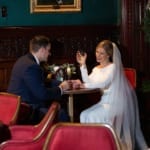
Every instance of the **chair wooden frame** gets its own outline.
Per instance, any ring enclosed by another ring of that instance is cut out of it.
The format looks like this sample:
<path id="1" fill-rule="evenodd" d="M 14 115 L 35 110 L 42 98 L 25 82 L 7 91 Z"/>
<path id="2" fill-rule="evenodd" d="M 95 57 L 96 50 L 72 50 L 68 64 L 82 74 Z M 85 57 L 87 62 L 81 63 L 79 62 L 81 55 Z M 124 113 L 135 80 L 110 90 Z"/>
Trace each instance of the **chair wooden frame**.
<path id="1" fill-rule="evenodd" d="M 2 143 L 0 146 L 0 148 L 1 150 L 5 150 L 9 149 L 13 150 L 13 148 L 23 150 L 29 149 L 32 150 L 37 149 L 41 149 L 44 143 L 44 142 L 49 130 L 55 122 L 54 122 L 57 115 L 58 109 L 59 111 L 60 106 L 58 102 L 53 102 L 50 107 L 49 110 L 43 119 L 39 124 L 35 125 L 15 125 L 10 127 L 11 135 L 12 135 L 12 139 Z"/>
<path id="2" fill-rule="evenodd" d="M 6 99 L 5 101 L 6 98 L 7 97 L 8 97 L 9 100 L 13 100 L 14 101 L 15 100 L 16 101 L 15 106 L 16 104 L 16 108 L 15 111 L 14 111 L 12 116 L 9 121 L 10 122 L 6 121 L 3 121 L 1 118 L 0 120 L 2 120 L 2 122 L 8 125 L 13 125 L 17 123 L 17 120 L 20 107 L 21 102 L 20 98 L 21 100 L 20 96 L 13 94 L 5 92 L 0 92 L 0 97 L 0 101 L 3 100 L 2 98 L 1 100 L 1 96 L 3 98 L 5 98 L 4 100 L 5 102 L 6 104 L 6 108 L 7 108 L 10 101 L 8 102 L 6 102 Z M 6 114 L 2 114 L 5 115 L 6 115 Z M 7 113 L 7 109 L 6 112 Z M 10 99 L 11 98 L 13 99 Z"/>
<path id="3" fill-rule="evenodd" d="M 62 130 L 60 129 L 65 127 L 68 128 L 68 127 L 79 128 L 75 131 L 78 131 L 78 129 L 86 127 L 90 128 L 89 129 L 94 127 L 95 128 L 104 128 L 111 133 L 111 137 L 112 136 L 114 141 L 116 145 L 115 145 L 117 149 L 115 150 L 121 150 L 121 148 L 119 140 L 114 130 L 110 125 L 101 123 L 93 124 L 92 123 L 90 124 L 73 123 L 58 123 L 54 125 L 49 132 L 44 145 L 43 150 L 49 150 L 50 147 L 49 147 L 51 144 L 51 140 L 52 142 L 54 138 L 57 133 L 57 130 L 59 133 L 59 130 Z M 66 133 L 63 134 L 64 138 L 65 138 L 64 134 Z M 54 143 L 56 144 L 60 143 L 58 142 L 59 143 Z M 74 144 L 73 146 L 75 146 Z M 69 133 L 69 130 L 68 131 Z"/>

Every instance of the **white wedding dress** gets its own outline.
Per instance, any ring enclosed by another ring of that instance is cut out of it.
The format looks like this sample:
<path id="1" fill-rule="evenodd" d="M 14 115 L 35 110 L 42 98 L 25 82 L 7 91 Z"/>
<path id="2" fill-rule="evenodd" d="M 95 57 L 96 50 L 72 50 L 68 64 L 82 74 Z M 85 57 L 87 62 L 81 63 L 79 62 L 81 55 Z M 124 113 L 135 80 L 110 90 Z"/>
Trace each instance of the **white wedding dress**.
<path id="1" fill-rule="evenodd" d="M 136 95 L 134 90 L 128 82 L 128 81 L 125 76 L 122 65 L 120 53 L 116 45 L 113 42 L 113 63 L 103 68 L 101 68 L 95 67 L 92 71 L 88 76 L 88 72 L 85 66 L 80 67 L 82 79 L 85 86 L 85 87 L 90 88 L 99 88 L 103 91 L 103 95 L 101 96 L 100 101 L 96 104 L 85 110 L 81 112 L 80 117 L 80 122 L 83 123 L 106 123 L 111 125 L 115 130 L 122 146 L 122 150 L 146 150 L 149 148 L 148 147 L 143 136 L 140 126 L 138 104 Z"/>
<path id="2" fill-rule="evenodd" d="M 95 67 L 90 75 L 88 77 L 87 70 L 87 69 L 83 67 L 81 67 L 81 71 L 82 77 L 85 87 L 90 88 L 100 88 L 103 92 L 103 94 L 100 101 L 96 104 L 89 108 L 83 111 L 80 116 L 80 122 L 83 123 L 87 122 L 100 123 L 98 122 L 112 124 L 111 118 L 109 118 L 109 110 L 111 106 L 111 100 L 108 99 L 111 92 L 110 85 L 113 79 L 114 70 L 115 66 L 114 64 L 110 64 L 110 65 L 104 68 L 99 68 Z"/>

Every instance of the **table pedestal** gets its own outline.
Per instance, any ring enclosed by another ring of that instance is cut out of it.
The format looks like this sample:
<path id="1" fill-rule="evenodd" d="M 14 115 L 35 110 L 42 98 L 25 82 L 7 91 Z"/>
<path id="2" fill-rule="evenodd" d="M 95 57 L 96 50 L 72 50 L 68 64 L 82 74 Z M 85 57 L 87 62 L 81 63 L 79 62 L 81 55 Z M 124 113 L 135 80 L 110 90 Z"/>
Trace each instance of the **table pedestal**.
<path id="1" fill-rule="evenodd" d="M 71 122 L 74 122 L 74 107 L 73 104 L 74 106 L 73 102 L 74 100 L 73 99 L 73 95 L 87 94 L 94 93 L 98 92 L 101 93 L 101 90 L 99 88 L 91 89 L 86 88 L 84 89 L 76 89 L 64 91 L 64 95 L 68 95 L 68 112 L 70 119 Z"/>
<path id="2" fill-rule="evenodd" d="M 70 119 L 71 123 L 72 122 L 74 121 L 74 117 L 73 104 L 73 94 L 70 94 L 68 100 L 68 112 Z"/>

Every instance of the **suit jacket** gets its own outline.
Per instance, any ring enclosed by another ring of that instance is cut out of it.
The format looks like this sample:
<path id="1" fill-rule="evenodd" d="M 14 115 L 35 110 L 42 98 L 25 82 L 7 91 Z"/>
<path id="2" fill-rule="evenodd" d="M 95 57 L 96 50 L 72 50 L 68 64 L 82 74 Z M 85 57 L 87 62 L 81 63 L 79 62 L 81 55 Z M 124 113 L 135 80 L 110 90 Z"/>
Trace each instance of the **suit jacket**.
<path id="1" fill-rule="evenodd" d="M 23 101 L 33 106 L 34 107 L 43 107 L 43 106 L 47 100 L 59 99 L 61 96 L 61 91 L 59 87 L 57 86 L 51 88 L 47 88 L 44 83 L 44 74 L 42 69 L 39 64 L 37 64 L 35 59 L 33 55 L 30 53 L 28 53 L 17 60 L 12 70 L 12 72 L 8 88 L 8 92 L 16 94 L 21 96 L 22 100 Z"/>

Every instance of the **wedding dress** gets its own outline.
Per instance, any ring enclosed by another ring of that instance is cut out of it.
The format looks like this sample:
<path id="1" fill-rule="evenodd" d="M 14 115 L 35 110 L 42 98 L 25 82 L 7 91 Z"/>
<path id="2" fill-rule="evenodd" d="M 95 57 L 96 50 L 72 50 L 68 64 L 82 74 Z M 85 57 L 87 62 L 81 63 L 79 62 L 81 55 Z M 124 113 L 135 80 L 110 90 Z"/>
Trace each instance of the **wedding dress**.
<path id="1" fill-rule="evenodd" d="M 122 64 L 121 59 L 120 53 L 116 45 L 113 42 L 113 63 L 103 68 L 101 68 L 95 67 L 90 75 L 88 75 L 87 69 L 83 66 L 80 68 L 83 82 L 84 82 L 85 87 L 90 88 L 99 88 L 103 91 L 103 95 L 101 97 L 99 102 L 98 103 L 83 111 L 80 116 L 80 122 L 83 123 L 107 123 L 111 125 L 115 130 L 120 141 L 122 148 L 122 150 L 136 150 L 134 149 L 143 150 L 147 150 L 148 148 L 144 138 L 140 127 L 139 114 L 137 98 L 134 89 L 133 89 L 128 81 L 125 76 Z"/>

